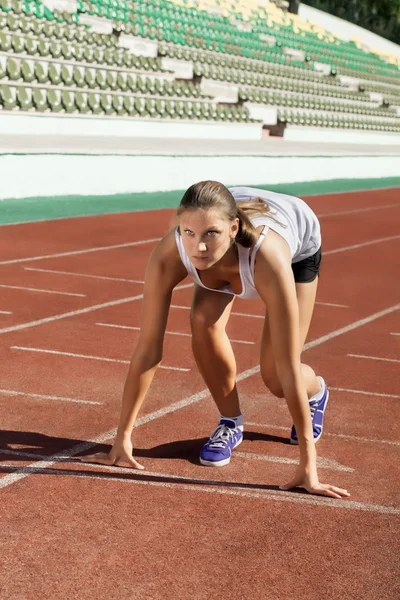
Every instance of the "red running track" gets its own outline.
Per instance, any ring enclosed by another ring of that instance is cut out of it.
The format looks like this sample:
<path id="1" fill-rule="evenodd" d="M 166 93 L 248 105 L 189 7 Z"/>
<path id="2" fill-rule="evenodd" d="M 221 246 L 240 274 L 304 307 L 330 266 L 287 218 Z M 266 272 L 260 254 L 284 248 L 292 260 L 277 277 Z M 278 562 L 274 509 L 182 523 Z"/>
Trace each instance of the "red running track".
<path id="1" fill-rule="evenodd" d="M 119 327 L 138 327 L 145 265 L 155 241 L 171 222 L 171 210 L 79 218 L 1 228 L 0 267 L 0 309 L 0 403 L 3 417 L 0 452 L 2 570 L 0 576 L 0 599 L 36 599 L 143 600 L 229 598 L 273 600 L 300 599 L 397 599 L 399 595 L 399 393 L 398 386 L 400 332 L 398 275 L 400 271 L 399 232 L 400 210 L 399 189 L 309 198 L 309 202 L 321 219 L 325 252 L 316 309 L 304 356 L 332 387 L 324 435 L 318 446 L 320 478 L 350 489 L 351 499 L 338 501 L 277 489 L 291 477 L 299 451 L 288 443 L 290 420 L 285 403 L 266 393 L 257 371 L 262 309 L 260 301 L 237 302 L 228 329 L 237 359 L 243 412 L 247 423 L 244 441 L 227 467 L 212 470 L 198 465 L 199 448 L 215 425 L 217 414 L 191 357 L 188 316 L 191 288 L 175 290 L 165 341 L 164 369 L 158 371 L 134 432 L 135 453 L 146 468 L 145 473 L 78 463 L 76 456 L 91 450 L 93 443 L 110 443 L 117 422 L 122 388 L 130 354 L 139 332 Z"/>

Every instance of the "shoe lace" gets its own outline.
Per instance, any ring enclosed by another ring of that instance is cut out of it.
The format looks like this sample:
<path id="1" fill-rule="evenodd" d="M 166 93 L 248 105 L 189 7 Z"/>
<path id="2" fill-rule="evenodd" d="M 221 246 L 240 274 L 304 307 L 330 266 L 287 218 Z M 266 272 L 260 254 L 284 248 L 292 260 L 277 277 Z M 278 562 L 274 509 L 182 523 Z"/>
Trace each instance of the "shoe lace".
<path id="1" fill-rule="evenodd" d="M 319 402 L 317 401 L 309 404 L 310 408 L 311 418 L 313 420 L 315 413 L 315 412 L 317 409 Z"/>
<path id="2" fill-rule="evenodd" d="M 209 448 L 221 448 L 225 447 L 234 436 L 234 429 L 229 427 L 224 424 L 220 424 L 210 436 L 209 445 L 208 443 Z"/>

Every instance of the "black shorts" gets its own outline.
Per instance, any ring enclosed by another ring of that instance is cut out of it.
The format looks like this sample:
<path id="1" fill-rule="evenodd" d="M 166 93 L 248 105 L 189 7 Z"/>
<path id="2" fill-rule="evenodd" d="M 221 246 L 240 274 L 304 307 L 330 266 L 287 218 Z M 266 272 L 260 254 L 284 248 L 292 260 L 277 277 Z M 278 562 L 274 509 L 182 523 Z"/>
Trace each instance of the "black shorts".
<path id="1" fill-rule="evenodd" d="M 315 254 L 300 261 L 292 264 L 292 268 L 294 275 L 295 282 L 302 283 L 309 283 L 315 280 L 317 276 L 319 276 L 320 267 L 322 255 L 321 252 L 321 247 Z"/>

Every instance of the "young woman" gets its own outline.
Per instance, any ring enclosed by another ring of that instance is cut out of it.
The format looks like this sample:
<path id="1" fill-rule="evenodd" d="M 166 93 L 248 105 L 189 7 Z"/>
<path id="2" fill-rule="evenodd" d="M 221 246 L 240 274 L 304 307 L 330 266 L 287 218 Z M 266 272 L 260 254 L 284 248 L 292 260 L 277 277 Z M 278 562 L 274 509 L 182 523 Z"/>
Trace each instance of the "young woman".
<path id="1" fill-rule="evenodd" d="M 185 193 L 177 212 L 177 224 L 158 244 L 151 254 L 146 271 L 140 337 L 133 354 L 124 389 L 121 414 L 115 442 L 109 454 L 101 453 L 85 457 L 81 460 L 115 465 L 124 461 L 137 470 L 143 468 L 132 456 L 131 432 L 140 408 L 162 357 L 163 341 L 173 289 L 189 274 L 195 280 L 191 314 L 192 342 L 195 360 L 221 415 L 220 422 L 200 453 L 200 462 L 205 465 L 222 466 L 229 463 L 232 451 L 243 440 L 243 423 L 236 385 L 236 362 L 225 330 L 235 296 L 243 298 L 261 298 L 267 308 L 261 342 L 260 370 L 265 386 L 277 397 L 285 398 L 294 423 L 290 435 L 290 442 L 299 445 L 300 460 L 293 479 L 281 488 L 287 490 L 300 486 L 312 493 L 339 498 L 349 496 L 347 490 L 319 482 L 317 473 L 315 443 L 321 437 L 328 392 L 325 382 L 308 365 L 301 363 L 301 353 L 308 331 L 315 301 L 321 255 L 320 227 L 316 216 L 301 199 L 247 187 L 227 188 L 215 181 L 204 181 L 191 186 Z"/>

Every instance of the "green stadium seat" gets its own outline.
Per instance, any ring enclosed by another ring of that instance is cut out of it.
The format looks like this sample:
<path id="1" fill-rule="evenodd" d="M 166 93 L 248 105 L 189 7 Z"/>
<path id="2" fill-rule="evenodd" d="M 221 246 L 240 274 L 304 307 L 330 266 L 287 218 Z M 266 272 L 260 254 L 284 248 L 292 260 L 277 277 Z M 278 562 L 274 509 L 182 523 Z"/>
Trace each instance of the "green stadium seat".
<path id="1" fill-rule="evenodd" d="M 7 69 L 7 60 L 6 56 L 4 56 L 0 55 L 0 80 L 1 80 L 6 77 Z"/>
<path id="2" fill-rule="evenodd" d="M 128 115 L 133 116 L 137 115 L 136 114 L 135 104 L 134 99 L 132 96 L 124 96 L 123 99 L 125 109 Z"/>
<path id="3" fill-rule="evenodd" d="M 118 72 L 117 75 L 117 87 L 120 91 L 124 92 L 128 91 L 127 73 L 123 72 Z"/>
<path id="4" fill-rule="evenodd" d="M 137 77 L 136 75 L 132 73 L 128 73 L 127 76 L 127 85 L 129 90 L 133 92 L 137 92 L 138 91 L 137 82 Z"/>
<path id="5" fill-rule="evenodd" d="M 29 83 L 36 80 L 34 69 L 34 63 L 32 60 L 28 59 L 24 59 L 22 60 L 21 61 L 21 75 L 24 82 Z"/>
<path id="6" fill-rule="evenodd" d="M 156 99 L 155 103 L 155 107 L 157 112 L 161 117 L 165 117 L 166 112 L 165 105 L 165 100 L 163 99 Z"/>
<path id="7" fill-rule="evenodd" d="M 36 56 L 38 53 L 39 40 L 29 37 L 26 38 L 25 39 L 25 49 L 28 54 L 32 56 Z"/>
<path id="8" fill-rule="evenodd" d="M 36 111 L 43 112 L 45 112 L 49 110 L 49 108 L 47 100 L 47 93 L 46 89 L 38 88 L 34 88 L 33 91 L 33 103 L 35 107 Z"/>
<path id="9" fill-rule="evenodd" d="M 80 66 L 73 66 L 73 70 L 72 74 L 73 78 L 73 81 L 76 86 L 80 88 L 85 87 L 85 68 Z"/>
<path id="10" fill-rule="evenodd" d="M 146 113 L 146 107 L 145 98 L 136 96 L 134 101 L 135 105 L 135 109 L 139 116 L 144 116 Z"/>
<path id="11" fill-rule="evenodd" d="M 25 42 L 24 37 L 16 34 L 12 35 L 12 41 L 11 41 L 14 52 L 19 54 L 24 52 L 25 48 Z"/>
<path id="12" fill-rule="evenodd" d="M 60 41 L 58 40 L 51 40 L 50 42 L 49 51 L 50 55 L 55 59 L 62 57 L 62 46 Z"/>
<path id="13" fill-rule="evenodd" d="M 97 69 L 96 72 L 96 81 L 97 87 L 98 87 L 103 90 L 107 89 L 108 88 L 107 77 L 107 71 L 102 69 Z"/>
<path id="14" fill-rule="evenodd" d="M 10 81 L 19 81 L 21 78 L 21 67 L 20 62 L 18 59 L 14 59 L 10 57 L 7 58 L 6 69 L 7 75 Z"/>
<path id="15" fill-rule="evenodd" d="M 88 87 L 92 89 L 96 89 L 97 88 L 96 75 L 96 69 L 92 68 L 86 68 L 84 78 L 85 76 L 85 82 Z"/>
<path id="16" fill-rule="evenodd" d="M 49 89 L 47 94 L 48 102 L 51 112 L 62 112 L 64 107 L 63 106 L 61 92 L 60 90 Z"/>
<path id="17" fill-rule="evenodd" d="M 65 112 L 71 114 L 77 112 L 77 107 L 75 103 L 75 96 L 74 92 L 69 91 L 65 90 L 61 90 L 61 100 L 62 106 Z"/>
<path id="18" fill-rule="evenodd" d="M 73 85 L 73 69 L 72 65 L 68 64 L 62 64 L 61 67 L 61 79 L 64 84 L 64 85 L 69 87 Z"/>
<path id="19" fill-rule="evenodd" d="M 88 94 L 84 92 L 78 91 L 76 91 L 75 96 L 75 103 L 78 109 L 79 113 L 84 114 L 86 114 L 90 112 L 90 107 L 88 103 Z"/>
<path id="20" fill-rule="evenodd" d="M 93 62 L 94 62 L 98 64 L 102 64 L 105 62 L 104 57 L 104 49 L 102 48 L 94 48 L 93 53 Z"/>
<path id="21" fill-rule="evenodd" d="M 86 62 L 91 63 L 95 62 L 94 53 L 94 49 L 91 47 L 87 46 L 84 48 L 83 55 L 83 60 Z"/>
<path id="22" fill-rule="evenodd" d="M 107 70 L 106 75 L 107 88 L 113 91 L 117 90 L 118 89 L 117 76 L 118 71 Z"/>
<path id="23" fill-rule="evenodd" d="M 102 114 L 103 111 L 101 105 L 100 98 L 100 94 L 92 92 L 91 92 L 89 93 L 88 94 L 88 103 L 90 110 L 93 114 Z"/>
<path id="24" fill-rule="evenodd" d="M 117 115 L 122 115 L 127 114 L 126 108 L 125 108 L 123 100 L 124 97 L 120 95 L 113 95 L 112 98 L 112 105 Z"/>
<path id="25" fill-rule="evenodd" d="M 20 86 L 17 90 L 17 102 L 20 109 L 25 111 L 32 110 L 33 106 L 33 102 L 32 89 Z"/>
<path id="26" fill-rule="evenodd" d="M 111 94 L 108 94 L 104 93 L 106 94 L 101 94 L 101 105 L 102 109 L 106 115 L 109 115 L 114 114 L 115 111 L 112 102 L 112 98 Z"/>
<path id="27" fill-rule="evenodd" d="M 48 41 L 43 39 L 39 39 L 38 44 L 37 50 L 40 55 L 44 57 L 45 57 L 49 56 L 50 52 L 50 45 Z"/>
<path id="28" fill-rule="evenodd" d="M 7 85 L 0 85 L 0 103 L 5 110 L 13 110 L 17 105 L 16 87 L 11 87 Z"/>
<path id="29" fill-rule="evenodd" d="M 49 63 L 48 73 L 49 79 L 52 85 L 54 85 L 58 86 L 62 84 L 61 71 L 61 64 L 57 63 Z"/>
<path id="30" fill-rule="evenodd" d="M 36 61 L 34 67 L 35 77 L 38 83 L 47 84 L 49 81 L 49 75 L 48 71 L 49 67 L 49 63 L 44 61 Z"/>
<path id="31" fill-rule="evenodd" d="M 10 32 L 14 32 L 19 30 L 19 21 L 12 13 L 8 13 L 7 16 L 6 21 L 6 25 L 8 29 Z"/>

